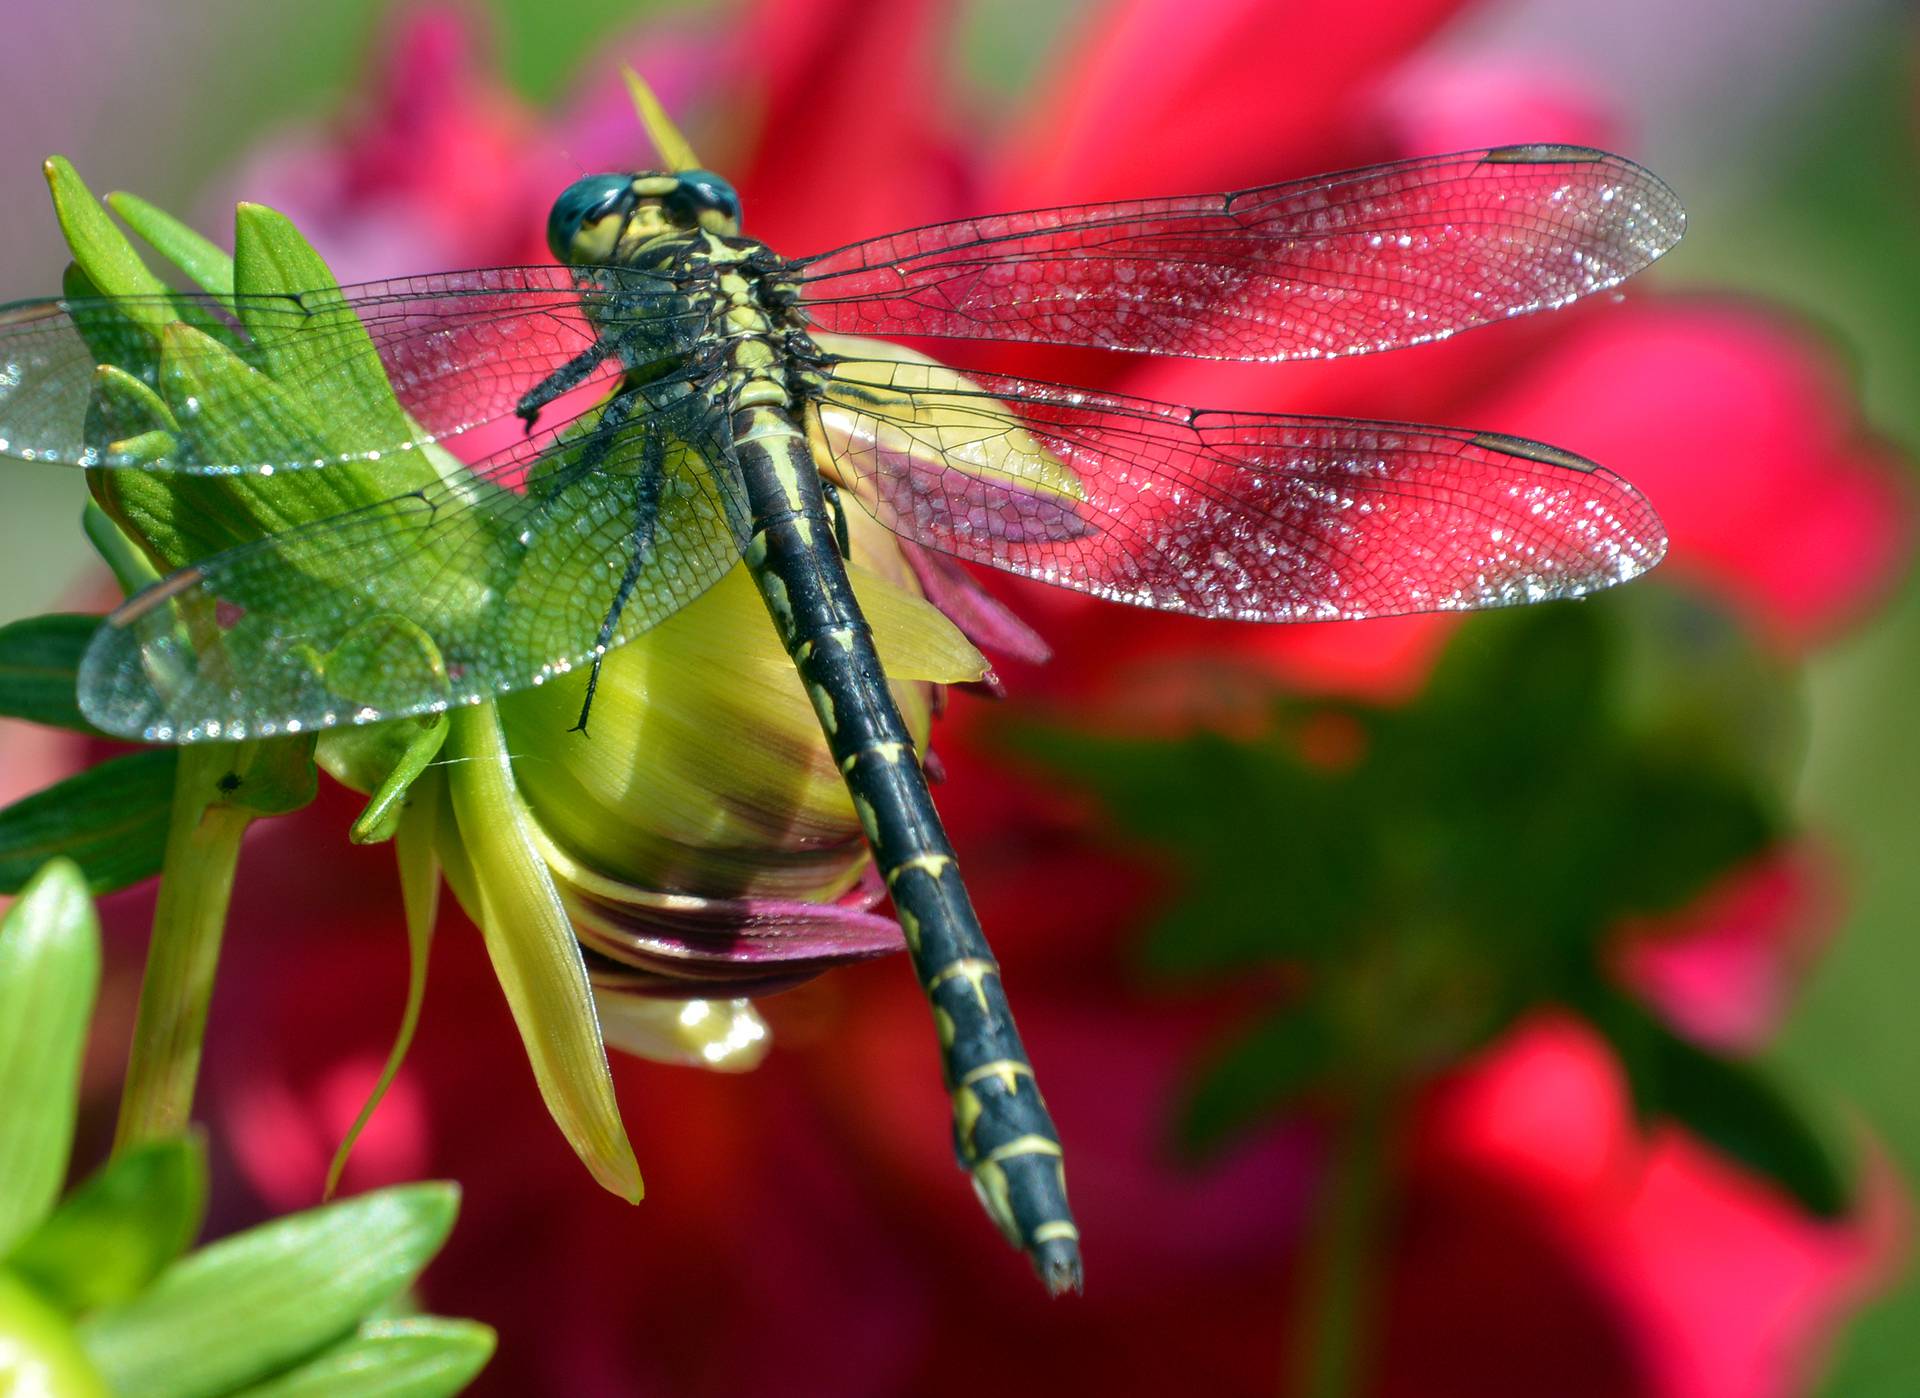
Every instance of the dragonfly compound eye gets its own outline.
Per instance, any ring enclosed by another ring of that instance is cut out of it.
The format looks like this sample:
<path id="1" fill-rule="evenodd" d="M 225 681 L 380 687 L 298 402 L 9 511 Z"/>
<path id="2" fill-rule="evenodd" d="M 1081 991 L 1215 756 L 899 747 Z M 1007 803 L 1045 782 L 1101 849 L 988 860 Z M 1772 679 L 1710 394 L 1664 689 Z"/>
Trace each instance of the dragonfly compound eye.
<path id="1" fill-rule="evenodd" d="M 731 233 L 738 231 L 741 218 L 741 205 L 738 194 L 730 183 L 715 173 L 700 168 L 678 172 L 678 188 L 662 201 L 675 221 L 691 225 L 697 223 L 716 232 Z"/>
<path id="2" fill-rule="evenodd" d="M 562 262 L 603 261 L 611 252 L 619 231 L 619 224 L 606 222 L 616 217 L 623 221 L 634 205 L 633 177 L 625 174 L 604 174 L 584 177 L 566 188 L 554 203 L 548 222 L 548 244 L 555 257 Z"/>

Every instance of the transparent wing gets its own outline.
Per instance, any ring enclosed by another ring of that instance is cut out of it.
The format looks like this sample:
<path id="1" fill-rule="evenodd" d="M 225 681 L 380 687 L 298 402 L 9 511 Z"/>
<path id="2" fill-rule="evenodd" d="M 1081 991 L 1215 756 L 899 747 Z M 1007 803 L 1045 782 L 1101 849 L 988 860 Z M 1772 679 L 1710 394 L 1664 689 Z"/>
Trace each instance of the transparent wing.
<path id="1" fill-rule="evenodd" d="M 0 306 L 0 454 L 88 467 L 155 466 L 200 473 L 244 472 L 373 459 L 442 439 L 513 413 L 524 393 L 597 342 L 589 311 L 615 331 L 628 330 L 634 357 L 680 355 L 702 340 L 708 315 L 682 295 L 675 277 L 618 268 L 589 268 L 578 283 L 573 270 L 557 266 L 485 269 L 406 278 L 286 296 L 69 297 Z M 274 378 L 286 377 L 349 420 L 330 424 L 332 439 L 349 447 L 295 460 L 252 460 L 197 443 L 190 429 L 195 389 L 235 357 Z M 621 365 L 612 357 L 581 382 L 606 385 Z M 388 381 L 405 416 L 376 410 Z M 158 448 L 152 432 L 187 426 Z M 123 371 L 124 379 L 100 373 L 102 364 Z"/>
<path id="2" fill-rule="evenodd" d="M 1578 146 L 1516 146 L 1419 159 L 1232 193 L 1173 197 L 1004 214 L 913 229 L 847 247 L 796 263 L 809 317 L 822 330 L 852 334 L 1025 341 L 1238 360 L 1317 358 L 1409 346 L 1509 316 L 1560 305 L 1623 281 L 1670 249 L 1682 235 L 1685 214 L 1675 194 L 1651 173 L 1619 157 Z"/>
<path id="3" fill-rule="evenodd" d="M 79 685 L 82 709 L 104 730 L 153 742 L 264 736 L 429 712 L 536 684 L 591 660 L 623 582 L 629 595 L 606 644 L 619 645 L 695 599 L 737 562 L 745 513 L 707 411 L 692 397 L 611 429 L 596 419 L 562 435 L 541 434 L 475 467 L 399 497 L 223 552 L 173 574 L 130 600 L 103 623 L 83 661 Z M 659 472 L 657 500 L 646 488 L 649 471 Z"/>
<path id="4" fill-rule="evenodd" d="M 1491 607 L 1585 594 L 1630 579 L 1659 562 L 1667 540 L 1654 510 L 1624 479 L 1572 453 L 1515 437 L 1420 426 L 1315 417 L 1204 411 L 1001 376 L 959 376 L 919 363 L 849 361 L 836 364 L 816 421 L 824 469 L 852 489 L 882 523 L 906 538 L 953 556 L 1111 599 L 1168 611 L 1260 621 L 1329 620 Z"/>

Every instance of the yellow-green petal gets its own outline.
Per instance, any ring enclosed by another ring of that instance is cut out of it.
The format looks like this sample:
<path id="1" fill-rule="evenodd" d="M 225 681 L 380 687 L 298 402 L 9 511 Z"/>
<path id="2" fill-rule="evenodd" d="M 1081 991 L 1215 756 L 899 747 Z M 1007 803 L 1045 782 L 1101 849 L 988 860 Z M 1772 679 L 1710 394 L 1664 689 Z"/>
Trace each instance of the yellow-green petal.
<path id="1" fill-rule="evenodd" d="M 8 1398 L 112 1398 L 107 1384 L 89 1361 L 66 1318 L 5 1267 L 0 1267 L 0 1394 Z"/>
<path id="2" fill-rule="evenodd" d="M 448 786 L 478 907 L 469 907 L 480 923 L 492 962 L 523 1038 L 542 1095 L 557 1124 L 598 1181 L 611 1192 L 637 1203 L 644 1189 L 620 1116 L 582 953 L 550 875 L 535 846 L 494 705 L 484 703 L 454 712 L 449 740 Z"/>
<path id="3" fill-rule="evenodd" d="M 607 1043 L 622 1051 L 646 1059 L 729 1072 L 744 1072 L 759 1065 L 771 1045 L 770 1031 L 750 1000 L 676 1000 L 604 991 L 597 996 Z"/>

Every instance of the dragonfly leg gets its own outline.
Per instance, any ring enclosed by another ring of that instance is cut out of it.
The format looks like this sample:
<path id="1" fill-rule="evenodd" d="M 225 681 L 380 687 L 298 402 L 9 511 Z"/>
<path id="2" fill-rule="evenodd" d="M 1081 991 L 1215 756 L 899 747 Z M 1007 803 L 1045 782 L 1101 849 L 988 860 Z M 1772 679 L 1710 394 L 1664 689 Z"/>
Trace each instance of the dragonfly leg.
<path id="1" fill-rule="evenodd" d="M 664 477 L 664 443 L 657 435 L 649 434 L 642 443 L 642 462 L 635 484 L 635 506 L 626 567 L 598 634 L 586 690 L 578 720 L 571 730 L 585 735 L 603 661 L 612 642 L 619 619 L 638 582 L 642 570 L 652 558 L 654 534 Z"/>
<path id="2" fill-rule="evenodd" d="M 834 522 L 834 532 L 838 550 L 843 560 L 851 560 L 850 534 L 847 519 L 838 488 L 833 482 L 822 477 L 821 484 L 824 497 Z"/>
<path id="3" fill-rule="evenodd" d="M 619 346 L 619 338 L 603 336 L 578 355 L 553 371 L 521 397 L 514 412 L 523 421 L 527 434 L 531 434 L 544 407 L 585 381 Z"/>

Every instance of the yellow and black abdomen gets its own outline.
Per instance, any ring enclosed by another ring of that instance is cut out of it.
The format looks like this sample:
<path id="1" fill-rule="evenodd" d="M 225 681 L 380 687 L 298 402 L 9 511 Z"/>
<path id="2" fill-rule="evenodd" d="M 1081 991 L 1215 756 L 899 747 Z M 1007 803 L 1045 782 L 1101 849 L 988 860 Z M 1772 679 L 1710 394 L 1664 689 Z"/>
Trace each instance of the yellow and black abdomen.
<path id="1" fill-rule="evenodd" d="M 952 1101 L 955 1149 L 983 1204 L 1010 1242 L 1028 1253 L 1051 1292 L 1078 1289 L 1082 1275 L 1077 1232 L 1066 1199 L 1061 1147 L 1018 1036 L 995 963 L 930 794 L 925 775 L 894 701 L 838 554 L 822 490 L 804 435 L 785 404 L 739 407 L 732 417 L 735 458 L 751 511 L 751 534 L 745 557 L 810 695 L 894 904 L 918 978 L 930 1002 L 941 1042 L 946 1084 Z"/>

